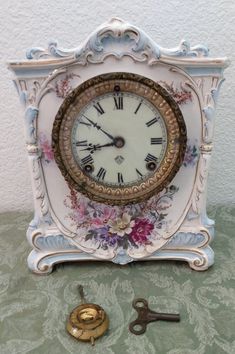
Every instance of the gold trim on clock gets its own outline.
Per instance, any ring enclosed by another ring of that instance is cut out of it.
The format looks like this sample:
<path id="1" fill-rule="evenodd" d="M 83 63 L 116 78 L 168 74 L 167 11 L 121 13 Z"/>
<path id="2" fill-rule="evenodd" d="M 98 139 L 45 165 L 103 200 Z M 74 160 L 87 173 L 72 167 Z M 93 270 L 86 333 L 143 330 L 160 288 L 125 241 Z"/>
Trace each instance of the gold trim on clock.
<path id="1" fill-rule="evenodd" d="M 70 187 L 82 193 L 92 200 L 113 205 L 124 205 L 133 203 L 142 202 L 160 191 L 169 184 L 176 174 L 182 164 L 185 152 L 187 135 L 185 123 L 181 112 L 177 104 L 168 92 L 158 84 L 152 80 L 136 74 L 128 73 L 110 73 L 94 77 L 84 82 L 70 93 L 61 106 L 55 118 L 52 134 L 52 145 L 56 162 L 62 174 Z M 76 161 L 72 151 L 71 136 L 73 125 L 80 111 L 91 101 L 102 95 L 113 91 L 115 85 L 119 86 L 121 92 L 129 92 L 137 94 L 147 100 L 157 108 L 163 118 L 166 127 L 167 135 L 167 145 L 165 154 L 160 165 L 154 173 L 147 179 L 133 185 L 120 187 L 106 185 L 95 180 L 83 171 Z"/>

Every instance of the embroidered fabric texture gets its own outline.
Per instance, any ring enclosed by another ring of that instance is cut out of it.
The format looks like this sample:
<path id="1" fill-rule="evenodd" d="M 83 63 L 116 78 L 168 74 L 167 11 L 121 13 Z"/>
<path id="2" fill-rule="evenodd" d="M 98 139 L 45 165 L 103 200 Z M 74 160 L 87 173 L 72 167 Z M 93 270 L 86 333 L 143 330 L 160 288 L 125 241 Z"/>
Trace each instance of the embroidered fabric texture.
<path id="1" fill-rule="evenodd" d="M 216 237 L 213 245 L 215 252 L 215 265 L 206 272 L 196 272 L 190 269 L 187 264 L 174 262 L 140 262 L 122 266 L 104 262 L 95 262 L 58 265 L 50 276 L 38 276 L 29 272 L 25 261 L 29 251 L 25 235 L 28 222 L 31 218 L 30 214 L 8 213 L 0 215 L 0 353 L 38 353 L 78 353 L 87 354 L 91 352 L 90 344 L 77 342 L 66 333 L 65 328 L 66 319 L 70 312 L 80 301 L 77 290 L 77 284 L 83 284 L 87 301 L 100 304 L 108 313 L 110 320 L 110 331 L 96 342 L 93 353 L 117 354 L 122 353 L 135 354 L 150 353 L 182 354 L 235 353 L 234 333 L 235 329 L 234 309 L 235 303 L 235 290 L 233 284 L 235 277 L 235 239 L 233 233 L 235 226 L 235 208 L 223 206 L 211 208 L 209 214 L 216 222 Z M 137 337 L 128 331 L 128 325 L 136 315 L 131 305 L 133 299 L 140 296 L 147 299 L 152 309 L 161 312 L 181 313 L 181 323 L 158 322 L 149 325 L 145 335 Z"/>

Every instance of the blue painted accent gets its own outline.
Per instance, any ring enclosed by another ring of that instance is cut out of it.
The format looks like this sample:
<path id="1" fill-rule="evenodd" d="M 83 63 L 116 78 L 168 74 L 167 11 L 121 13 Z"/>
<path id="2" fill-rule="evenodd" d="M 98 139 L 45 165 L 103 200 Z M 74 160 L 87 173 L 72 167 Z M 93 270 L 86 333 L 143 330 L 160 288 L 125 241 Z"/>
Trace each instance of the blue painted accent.
<path id="1" fill-rule="evenodd" d="M 34 59 L 35 55 L 40 53 L 44 53 L 44 49 L 42 48 L 36 47 L 32 47 L 34 48 L 27 49 L 26 52 L 26 58 L 30 60 L 33 59 Z"/>
<path id="2" fill-rule="evenodd" d="M 69 242 L 68 239 L 61 234 L 57 235 L 50 235 L 42 236 L 37 238 L 35 243 L 38 248 L 42 250 L 62 250 L 73 249 L 77 249 L 77 247 L 76 247 Z"/>
<path id="3" fill-rule="evenodd" d="M 45 225 L 45 224 L 49 225 L 49 226 L 53 224 L 53 221 L 51 216 L 49 212 L 47 214 L 42 217 L 39 217 L 36 213 L 33 219 L 31 221 L 29 225 L 29 229 L 33 229 L 34 230 L 40 228 L 40 226 Z"/>
<path id="4" fill-rule="evenodd" d="M 29 225 L 29 226 L 28 232 L 32 232 L 30 231 L 35 230 L 39 227 L 40 221 L 39 221 L 40 219 L 37 214 L 35 214 L 33 219 L 31 221 Z"/>
<path id="5" fill-rule="evenodd" d="M 112 259 L 113 264 L 114 263 L 123 265 L 129 263 L 133 261 L 133 257 L 132 259 L 129 255 L 127 255 L 126 251 L 122 249 L 122 250 L 119 251 L 115 257 L 115 258 Z"/>
<path id="6" fill-rule="evenodd" d="M 212 89 L 211 92 L 211 94 L 215 104 L 216 104 L 218 97 L 220 89 L 222 85 L 225 80 L 226 79 L 222 79 L 219 83 L 216 89 Z"/>
<path id="7" fill-rule="evenodd" d="M 55 69 L 61 67 L 61 63 L 60 62 L 56 63 L 55 64 L 50 66 L 49 68 L 45 66 L 43 66 L 43 62 L 42 65 L 43 67 L 40 67 L 40 61 L 39 63 L 39 67 L 35 67 L 31 69 L 32 68 L 26 67 L 24 68 L 20 67 L 18 68 L 14 68 L 14 71 L 16 75 L 20 77 L 23 76 L 24 78 L 25 79 L 33 77 L 43 77 L 47 76 Z"/>
<path id="8" fill-rule="evenodd" d="M 199 245 L 205 241 L 205 237 L 203 234 L 199 233 L 192 233 L 190 232 L 186 233 L 180 232 L 178 233 L 177 233 L 171 238 L 167 244 L 167 247 L 170 246 L 193 246 Z"/>
<path id="9" fill-rule="evenodd" d="M 215 113 L 215 108 L 210 106 L 206 106 L 203 110 L 203 111 L 205 115 L 207 120 L 211 121 L 214 117 Z"/>
<path id="10" fill-rule="evenodd" d="M 27 102 L 27 92 L 25 91 L 23 91 L 19 94 L 20 98 L 20 102 L 24 104 L 25 106 Z"/>
<path id="11" fill-rule="evenodd" d="M 35 126 L 34 122 L 38 115 L 39 109 L 35 107 L 31 106 L 29 106 L 26 111 L 25 113 L 26 129 L 27 136 L 26 137 L 26 142 L 29 144 L 34 144 L 36 143 Z"/>
<path id="12" fill-rule="evenodd" d="M 192 67 L 186 66 L 185 68 L 188 74 L 192 76 L 196 76 L 217 75 L 221 76 L 223 72 L 223 68 L 217 67 L 205 67 L 201 66 L 201 68 L 199 63 L 198 62 L 197 67 Z"/>

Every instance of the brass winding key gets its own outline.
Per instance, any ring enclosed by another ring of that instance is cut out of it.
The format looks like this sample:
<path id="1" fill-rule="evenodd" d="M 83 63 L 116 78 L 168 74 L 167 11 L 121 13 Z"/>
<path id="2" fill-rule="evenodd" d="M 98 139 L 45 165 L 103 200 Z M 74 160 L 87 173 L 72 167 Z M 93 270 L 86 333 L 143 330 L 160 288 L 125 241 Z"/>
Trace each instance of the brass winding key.
<path id="1" fill-rule="evenodd" d="M 148 323 L 160 320 L 169 321 L 179 322 L 180 320 L 180 315 L 178 314 L 160 313 L 150 310 L 148 306 L 148 302 L 144 299 L 143 298 L 139 298 L 134 300 L 132 304 L 133 308 L 137 311 L 138 315 L 137 319 L 129 324 L 129 329 L 133 334 L 138 335 L 145 333 L 146 329 Z"/>
<path id="2" fill-rule="evenodd" d="M 90 341 L 93 346 L 95 344 L 95 340 L 101 336 L 107 331 L 109 324 L 109 320 L 107 315 L 102 307 L 96 304 L 90 303 L 86 303 L 83 288 L 80 284 L 78 289 L 81 299 L 81 304 L 74 309 L 71 313 L 68 320 L 66 328 L 70 335 L 71 335 L 77 339 L 83 341 Z"/>

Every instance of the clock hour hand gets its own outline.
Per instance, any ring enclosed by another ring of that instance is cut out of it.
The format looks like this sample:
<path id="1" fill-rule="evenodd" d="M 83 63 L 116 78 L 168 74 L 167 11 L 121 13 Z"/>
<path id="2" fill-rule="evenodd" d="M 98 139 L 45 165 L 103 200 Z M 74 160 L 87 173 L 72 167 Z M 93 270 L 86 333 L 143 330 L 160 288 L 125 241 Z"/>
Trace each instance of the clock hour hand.
<path id="1" fill-rule="evenodd" d="M 114 146 L 115 144 L 113 141 L 112 143 L 108 143 L 103 145 L 97 144 L 95 144 L 81 150 L 79 151 L 88 151 L 93 152 L 99 150 L 104 147 Z"/>
<path id="2" fill-rule="evenodd" d="M 102 129 L 101 126 L 96 123 L 95 123 L 90 119 L 84 115 L 82 116 L 89 121 L 93 127 L 94 127 L 102 132 L 112 140 L 114 141 L 114 137 L 110 134 Z"/>

